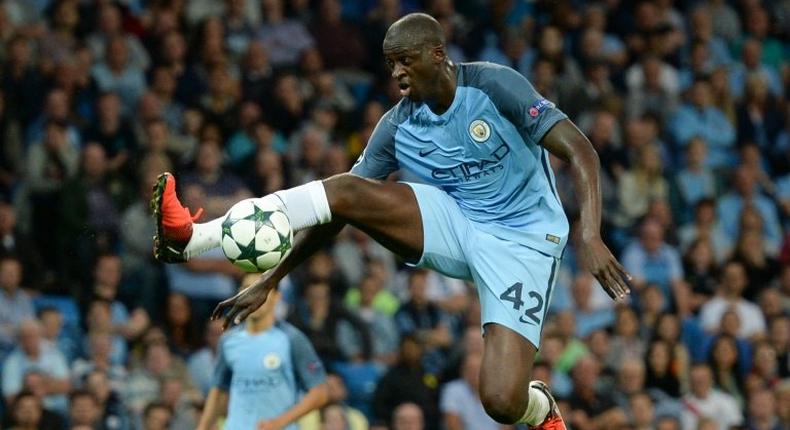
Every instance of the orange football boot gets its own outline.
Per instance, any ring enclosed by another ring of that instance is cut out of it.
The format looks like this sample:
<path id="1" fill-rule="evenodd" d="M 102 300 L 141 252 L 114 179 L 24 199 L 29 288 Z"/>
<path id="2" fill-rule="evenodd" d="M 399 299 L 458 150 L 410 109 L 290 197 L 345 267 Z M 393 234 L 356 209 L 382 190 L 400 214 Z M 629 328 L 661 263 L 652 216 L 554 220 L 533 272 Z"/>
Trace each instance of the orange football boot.
<path id="1" fill-rule="evenodd" d="M 154 256 L 159 261 L 167 263 L 179 263 L 186 262 L 187 258 L 184 251 L 192 235 L 193 223 L 203 214 L 203 208 L 198 209 L 195 215 L 190 215 L 190 210 L 181 204 L 176 194 L 176 182 L 174 176 L 169 171 L 159 175 L 153 187 L 153 193 L 150 206 L 157 223 L 157 232 L 154 238 Z"/>

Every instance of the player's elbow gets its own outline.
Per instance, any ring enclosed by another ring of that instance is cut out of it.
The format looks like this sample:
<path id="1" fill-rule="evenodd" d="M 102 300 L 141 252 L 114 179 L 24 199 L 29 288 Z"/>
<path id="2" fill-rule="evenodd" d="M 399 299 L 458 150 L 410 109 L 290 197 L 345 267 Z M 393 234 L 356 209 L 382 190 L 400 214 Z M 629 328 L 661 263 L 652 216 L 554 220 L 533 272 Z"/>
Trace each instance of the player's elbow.
<path id="1" fill-rule="evenodd" d="M 311 390 L 313 395 L 314 401 L 314 409 L 318 409 L 322 408 L 330 402 L 329 385 L 325 382 L 318 385 Z"/>
<path id="2" fill-rule="evenodd" d="M 572 166 L 577 166 L 587 170 L 599 171 L 600 165 L 600 159 L 597 152 L 587 138 L 582 135 L 575 137 L 572 147 L 573 147 L 569 161 Z"/>

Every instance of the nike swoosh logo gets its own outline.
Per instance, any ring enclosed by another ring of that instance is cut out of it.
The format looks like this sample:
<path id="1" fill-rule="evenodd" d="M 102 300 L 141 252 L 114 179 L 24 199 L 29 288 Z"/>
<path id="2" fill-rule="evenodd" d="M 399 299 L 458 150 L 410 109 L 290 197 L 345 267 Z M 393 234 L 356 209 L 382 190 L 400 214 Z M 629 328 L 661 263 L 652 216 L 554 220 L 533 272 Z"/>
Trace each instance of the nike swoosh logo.
<path id="1" fill-rule="evenodd" d="M 428 151 L 421 150 L 419 151 L 419 155 L 420 157 L 424 157 L 438 150 L 438 147 L 434 147 L 434 148 Z"/>
<path id="2" fill-rule="evenodd" d="M 525 320 L 523 316 L 521 316 L 520 315 L 519 320 L 521 323 L 525 323 L 531 325 L 536 325 L 536 323 L 530 320 Z"/>

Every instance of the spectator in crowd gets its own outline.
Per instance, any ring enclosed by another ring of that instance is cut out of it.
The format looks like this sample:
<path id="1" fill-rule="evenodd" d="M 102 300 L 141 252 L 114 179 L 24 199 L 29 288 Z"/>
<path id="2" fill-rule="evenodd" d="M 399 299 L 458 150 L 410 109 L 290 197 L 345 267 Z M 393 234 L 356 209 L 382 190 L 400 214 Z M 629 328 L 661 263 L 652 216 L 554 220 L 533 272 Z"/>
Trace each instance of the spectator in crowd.
<path id="1" fill-rule="evenodd" d="M 99 370 L 93 370 L 85 376 L 83 384 L 84 388 L 93 395 L 97 402 L 97 406 L 100 422 L 106 430 L 125 430 L 130 429 L 132 424 L 130 418 L 128 410 L 117 390 L 112 388 L 108 375 L 105 371 Z"/>
<path id="2" fill-rule="evenodd" d="M 34 369 L 27 372 L 24 378 L 22 392 L 30 393 L 35 396 L 36 400 L 40 405 L 44 404 L 47 393 L 47 380 L 45 375 L 37 370 Z M 41 410 L 40 428 L 65 428 L 67 416 L 66 411 L 59 411 L 43 406 Z"/>
<path id="3" fill-rule="evenodd" d="M 691 207 L 696 205 L 700 201 L 705 198 L 715 198 L 717 185 L 712 171 L 706 166 L 705 162 L 707 150 L 706 142 L 698 136 L 691 139 L 686 148 L 685 167 L 676 174 L 675 178 L 675 182 L 684 207 Z"/>
<path id="4" fill-rule="evenodd" d="M 618 183 L 618 194 L 624 225 L 632 225 L 635 220 L 646 214 L 651 201 L 667 198 L 669 190 L 667 181 L 662 174 L 662 161 L 656 147 L 650 144 L 646 144 L 637 150 L 637 160 L 632 168 L 624 172 L 620 177 Z"/>
<path id="5" fill-rule="evenodd" d="M 12 415 L 12 423 L 9 428 L 13 430 L 38 430 L 42 424 L 42 420 L 43 408 L 40 400 L 30 392 L 20 392 L 11 405 Z"/>
<path id="6" fill-rule="evenodd" d="M 689 247 L 684 257 L 683 266 L 685 274 L 685 279 L 690 288 L 690 306 L 692 310 L 696 310 L 711 297 L 715 294 L 716 277 L 716 273 L 718 269 L 715 259 L 713 247 L 710 240 L 703 239 L 701 238 L 692 243 Z"/>
<path id="7" fill-rule="evenodd" d="M 83 390 L 74 390 L 69 397 L 69 428 L 73 428 L 83 426 L 93 429 L 98 428 L 101 422 L 101 417 L 98 402 L 96 398 L 91 392 Z"/>
<path id="8" fill-rule="evenodd" d="M 779 223 L 776 205 L 759 191 L 754 172 L 742 166 L 735 170 L 733 190 L 720 198 L 718 205 L 718 213 L 721 218 L 722 227 L 730 239 L 734 241 L 740 232 L 740 221 L 746 208 L 751 207 L 757 210 L 762 220 L 762 232 L 765 237 L 776 238 L 781 237 L 781 227 Z"/>
<path id="9" fill-rule="evenodd" d="M 405 402 L 412 402 L 422 406 L 427 410 L 421 410 L 420 422 L 425 414 L 426 429 L 438 429 L 438 410 L 433 408 L 437 394 L 437 380 L 435 375 L 431 375 L 426 373 L 421 360 L 423 349 L 420 342 L 412 335 L 406 335 L 401 338 L 401 342 L 399 359 L 381 379 L 377 385 L 373 403 L 373 409 L 376 423 L 386 422 L 389 417 L 393 417 L 401 404 Z"/>
<path id="10" fill-rule="evenodd" d="M 120 232 L 120 207 L 124 192 L 122 183 L 112 180 L 109 174 L 109 165 L 105 149 L 99 144 L 90 142 L 85 144 L 81 152 L 80 173 L 65 185 L 61 199 L 63 217 L 60 224 L 60 242 L 72 244 L 73 251 L 67 254 L 67 264 L 74 272 L 70 278 L 84 282 L 86 273 L 90 273 L 89 269 L 91 262 L 95 260 L 98 254 L 111 252 L 117 249 Z"/>
<path id="11" fill-rule="evenodd" d="M 28 150 L 26 164 L 27 183 L 30 202 L 32 207 L 31 220 L 31 225 L 35 243 L 39 249 L 46 249 L 57 236 L 58 226 L 50 220 L 59 218 L 61 214 L 62 191 L 66 183 L 76 175 L 79 162 L 79 150 L 67 141 L 66 124 L 57 120 L 51 120 L 46 123 L 42 140 L 35 143 Z M 57 261 L 55 266 L 62 270 Z M 66 249 L 65 243 L 60 249 Z"/>
<path id="12" fill-rule="evenodd" d="M 634 278 L 632 282 L 637 292 L 641 291 L 648 283 L 657 284 L 661 289 L 666 299 L 681 311 L 686 305 L 684 292 L 685 286 L 683 280 L 683 269 L 678 251 L 664 241 L 664 229 L 655 219 L 647 218 L 641 223 L 639 240 L 634 242 L 625 249 L 622 259 L 624 266 Z"/>
<path id="13" fill-rule="evenodd" d="M 41 289 L 45 280 L 52 277 L 52 269 L 43 264 L 35 245 L 29 234 L 22 231 L 18 222 L 17 210 L 12 205 L 5 202 L 0 202 L 0 258 L 9 257 L 18 259 L 23 273 L 22 284 L 32 289 Z"/>
<path id="14" fill-rule="evenodd" d="M 482 357 L 478 354 L 470 354 L 465 356 L 462 366 L 461 378 L 447 383 L 442 390 L 440 397 L 440 408 L 443 415 L 443 422 L 446 429 L 451 430 L 477 429 L 484 430 L 488 429 L 499 430 L 501 426 L 488 416 L 483 408 L 478 396 L 479 374 Z"/>
<path id="15" fill-rule="evenodd" d="M 599 362 L 591 356 L 585 356 L 577 361 L 572 370 L 573 378 L 573 391 L 569 399 L 569 404 L 575 411 L 569 419 L 572 426 L 580 428 L 601 429 L 615 427 L 627 424 L 627 419 L 623 410 L 619 409 L 611 398 L 603 394 L 598 384 L 601 368 Z"/>
<path id="16" fill-rule="evenodd" d="M 725 232 L 717 216 L 718 209 L 715 200 L 711 199 L 702 199 L 694 206 L 694 219 L 681 227 L 678 234 L 680 242 L 680 248 L 687 252 L 691 249 L 692 244 L 701 240 L 707 242 L 713 249 L 715 261 L 719 263 L 730 257 L 733 241 Z"/>
<path id="17" fill-rule="evenodd" d="M 714 333 L 718 330 L 724 314 L 728 309 L 733 308 L 741 323 L 738 335 L 747 338 L 764 335 L 766 331 L 766 324 L 763 316 L 758 306 L 745 300 L 742 295 L 748 281 L 745 270 L 742 264 L 734 260 L 723 265 L 716 295 L 704 304 L 700 311 L 700 323 L 707 332 Z"/>
<path id="18" fill-rule="evenodd" d="M 749 400 L 748 411 L 746 422 L 746 428 L 749 430 L 779 430 L 782 428 L 781 423 L 776 414 L 777 407 L 774 395 L 770 391 L 762 390 L 752 393 Z"/>
<path id="19" fill-rule="evenodd" d="M 735 130 L 722 111 L 713 105 L 711 83 L 703 78 L 697 78 L 691 88 L 689 103 L 683 104 L 677 111 L 670 122 L 670 130 L 676 141 L 683 147 L 689 144 L 692 138 L 698 137 L 703 139 L 707 142 L 709 150 L 708 165 L 713 168 L 725 168 L 731 166 L 734 161 L 733 145 L 735 144 Z"/>
<path id="20" fill-rule="evenodd" d="M 106 3 L 101 5 L 96 16 L 97 29 L 86 37 L 85 41 L 96 61 L 100 62 L 105 60 L 106 48 L 110 40 L 114 37 L 118 36 L 124 39 L 128 47 L 130 64 L 137 68 L 144 70 L 148 68 L 150 64 L 150 58 L 148 53 L 135 35 L 125 32 L 123 25 L 123 18 L 121 9 L 118 5 L 110 3 Z"/>
<path id="21" fill-rule="evenodd" d="M 397 306 L 397 301 L 392 294 L 384 290 L 379 279 L 372 275 L 368 275 L 362 280 L 358 289 L 350 289 L 346 296 L 345 302 L 347 307 L 361 320 L 365 322 L 370 328 L 374 360 L 387 364 L 392 364 L 397 356 L 399 333 L 392 314 L 386 313 L 386 309 L 393 303 Z"/>
<path id="22" fill-rule="evenodd" d="M 709 352 L 708 363 L 713 375 L 714 383 L 714 387 L 731 396 L 742 406 L 745 404 L 745 397 L 742 390 L 742 369 L 740 364 L 745 358 L 739 356 L 739 349 L 735 338 L 725 335 L 719 335 L 713 342 Z"/>
<path id="23" fill-rule="evenodd" d="M 0 348 L 7 350 L 13 347 L 14 339 L 21 323 L 35 317 L 33 303 L 28 293 L 21 289 L 20 284 L 22 280 L 22 264 L 15 258 L 10 256 L 0 257 L 0 312 L 0 344 Z"/>
<path id="24" fill-rule="evenodd" d="M 101 91 L 110 91 L 118 93 L 122 103 L 123 112 L 130 113 L 134 111 L 134 107 L 146 88 L 146 82 L 142 68 L 131 61 L 129 51 L 130 47 L 124 36 L 116 35 L 109 38 L 106 42 L 104 61 L 98 61 L 93 68 L 92 75 Z"/>
<path id="25" fill-rule="evenodd" d="M 187 359 L 191 353 L 198 349 L 200 338 L 197 324 L 194 318 L 188 298 L 184 295 L 179 293 L 171 293 L 167 299 L 165 323 L 166 334 L 171 344 L 171 350 L 177 355 L 183 359 Z"/>
<path id="26" fill-rule="evenodd" d="M 261 5 L 264 21 L 257 35 L 258 39 L 264 44 L 270 57 L 272 65 L 278 67 L 292 66 L 296 64 L 298 57 L 304 49 L 312 47 L 315 42 L 305 26 L 301 21 L 288 19 L 285 15 L 283 0 L 264 0 Z"/>
<path id="27" fill-rule="evenodd" d="M 40 323 L 36 320 L 26 320 L 21 323 L 18 330 L 18 346 L 5 360 L 2 370 L 2 388 L 3 396 L 8 404 L 12 403 L 16 396 L 22 391 L 24 378 L 27 372 L 34 370 L 42 373 L 46 380 L 45 384 L 46 396 L 43 400 L 45 407 L 64 414 L 67 409 L 67 401 L 66 394 L 71 388 L 68 363 L 62 353 L 54 346 L 42 339 L 42 329 Z"/>
<path id="28" fill-rule="evenodd" d="M 170 425 L 172 418 L 172 411 L 166 404 L 157 401 L 146 404 L 143 414 L 142 425 L 143 430 L 169 430 Z"/>
<path id="29" fill-rule="evenodd" d="M 690 375 L 690 391 L 683 396 L 684 409 L 682 417 L 683 428 L 695 428 L 706 419 L 710 419 L 720 429 L 725 429 L 743 424 L 743 417 L 736 401 L 733 397 L 714 388 L 712 371 L 707 365 L 699 364 L 692 367 Z"/>
<path id="30" fill-rule="evenodd" d="M 392 430 L 423 430 L 430 427 L 426 427 L 424 414 L 422 408 L 417 404 L 409 402 L 400 405 L 393 411 L 392 420 Z"/>
<path id="31" fill-rule="evenodd" d="M 97 332 L 87 336 L 88 351 L 85 358 L 79 358 L 74 361 L 71 366 L 72 372 L 72 379 L 77 385 L 92 372 L 97 371 L 104 372 L 110 386 L 116 390 L 121 390 L 125 382 L 128 373 L 123 363 L 114 362 L 112 358 L 118 354 L 113 354 L 114 342 L 115 338 L 108 333 Z"/>
<path id="32" fill-rule="evenodd" d="M 590 334 L 596 330 L 610 328 L 615 321 L 614 316 L 609 308 L 601 307 L 595 307 L 594 290 L 597 286 L 596 281 L 591 275 L 581 274 L 574 279 L 572 287 L 572 294 L 574 306 L 574 312 L 576 316 L 576 335 L 580 338 L 585 338 Z"/>
<path id="33" fill-rule="evenodd" d="M 77 327 L 66 326 L 64 321 L 63 314 L 56 308 L 52 306 L 46 306 L 40 308 L 37 314 L 42 326 L 42 337 L 53 345 L 63 353 L 68 363 L 72 363 L 81 351 L 80 334 Z"/>
<path id="34" fill-rule="evenodd" d="M 192 390 L 192 382 L 188 375 L 184 363 L 178 358 L 173 356 L 167 345 L 159 341 L 155 341 L 146 346 L 143 362 L 131 371 L 124 387 L 125 392 L 122 394 L 132 412 L 138 414 L 143 413 L 147 409 L 146 405 L 158 398 L 160 394 L 161 384 L 165 377 L 172 376 L 182 379 L 188 390 Z M 169 410 L 171 416 L 173 411 Z"/>
<path id="35" fill-rule="evenodd" d="M 614 334 L 612 338 L 610 347 L 615 351 L 618 351 L 617 359 L 610 363 L 614 368 L 619 368 L 622 361 L 631 358 L 638 358 L 644 356 L 646 348 L 645 342 L 639 336 L 639 330 L 638 317 L 635 311 L 631 308 L 622 306 L 616 310 L 616 319 L 614 323 Z"/>
<path id="36" fill-rule="evenodd" d="M 187 365 L 190 376 L 201 391 L 204 396 L 207 395 L 212 385 L 212 377 L 217 358 L 217 349 L 220 337 L 222 334 L 222 325 L 220 321 L 216 320 L 209 320 L 206 324 L 204 338 L 205 346 L 191 354 L 188 359 Z"/>
<path id="37" fill-rule="evenodd" d="M 423 344 L 424 361 L 430 372 L 437 373 L 441 371 L 441 364 L 444 358 L 444 348 L 448 347 L 452 341 L 452 335 L 444 312 L 433 302 L 429 301 L 427 294 L 427 284 L 428 272 L 424 270 L 417 270 L 409 275 L 408 286 L 410 300 L 402 304 L 395 316 L 395 321 L 401 336 L 412 335 Z"/>
<path id="38" fill-rule="evenodd" d="M 314 346 L 319 356 L 327 368 L 331 368 L 331 364 L 336 361 L 350 361 L 357 362 L 370 360 L 372 351 L 371 334 L 364 322 L 337 304 L 335 299 L 330 297 L 330 288 L 327 282 L 309 282 L 304 292 L 304 307 L 296 308 L 288 319 L 293 325 L 304 333 Z"/>

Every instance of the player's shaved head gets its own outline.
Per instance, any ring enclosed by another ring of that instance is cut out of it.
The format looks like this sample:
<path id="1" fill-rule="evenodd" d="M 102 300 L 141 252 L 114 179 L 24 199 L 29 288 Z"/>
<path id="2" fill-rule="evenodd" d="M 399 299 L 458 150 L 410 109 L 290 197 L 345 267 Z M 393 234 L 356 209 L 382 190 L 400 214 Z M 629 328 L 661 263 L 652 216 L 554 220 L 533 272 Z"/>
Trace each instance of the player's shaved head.
<path id="1" fill-rule="evenodd" d="M 384 51 L 402 49 L 444 46 L 445 42 L 444 31 L 439 22 L 429 15 L 422 13 L 411 13 L 401 18 L 391 25 L 387 32 L 383 44 Z"/>

